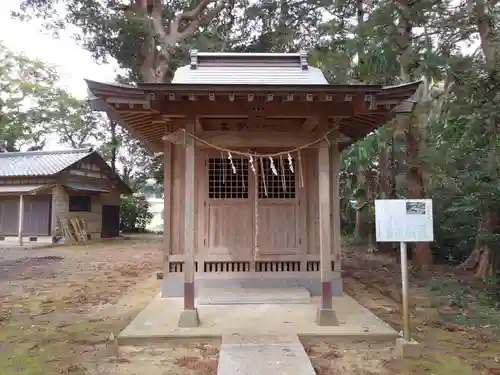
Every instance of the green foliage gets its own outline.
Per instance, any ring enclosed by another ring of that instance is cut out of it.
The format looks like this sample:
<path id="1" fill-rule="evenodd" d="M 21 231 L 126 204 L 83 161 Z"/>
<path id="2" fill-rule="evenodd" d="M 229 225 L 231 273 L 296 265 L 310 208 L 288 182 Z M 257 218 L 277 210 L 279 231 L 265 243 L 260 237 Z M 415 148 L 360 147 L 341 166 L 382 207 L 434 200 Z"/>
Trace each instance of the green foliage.
<path id="1" fill-rule="evenodd" d="M 348 235 L 354 233 L 355 227 L 355 216 L 356 212 L 351 203 L 349 197 L 341 198 L 340 205 L 341 203 L 341 230 L 344 235 Z"/>
<path id="2" fill-rule="evenodd" d="M 58 78 L 56 71 L 51 67 L 39 61 L 30 59 L 22 55 L 17 55 L 0 43 L 0 152 L 7 151 L 16 151 L 23 146 L 33 149 L 42 148 L 45 142 L 45 135 L 50 125 L 59 120 L 64 116 L 59 110 L 64 94 L 53 86 Z"/>
<path id="3" fill-rule="evenodd" d="M 430 136 L 428 158 L 432 163 L 430 170 L 430 192 L 435 199 L 435 227 L 436 233 L 435 252 L 453 262 L 462 261 L 470 253 L 478 239 L 491 245 L 492 250 L 499 249 L 500 237 L 496 231 L 491 231 L 485 235 L 478 232 L 479 220 L 482 213 L 486 211 L 500 212 L 500 186 L 497 182 L 500 171 L 499 154 L 500 139 L 498 135 L 498 127 L 500 123 L 500 111 L 497 104 L 499 98 L 497 90 L 491 87 L 491 78 L 484 72 L 482 59 L 473 57 L 455 56 L 450 62 L 450 69 L 455 79 L 455 84 L 451 87 L 444 116 L 430 124 Z"/>
<path id="4" fill-rule="evenodd" d="M 122 197 L 120 209 L 120 227 L 123 232 L 143 232 L 148 224 L 150 223 L 153 218 L 153 214 L 149 211 L 150 205 L 143 196 L 130 195 L 132 196 L 128 196 Z"/>
<path id="5" fill-rule="evenodd" d="M 433 251 L 439 260 L 454 264 L 461 263 L 469 255 L 475 244 L 478 224 L 478 217 L 475 209 L 464 206 L 462 201 L 463 197 L 455 193 L 448 191 L 441 187 L 436 187 L 431 190 L 433 201 L 434 221 L 435 241 L 433 244 Z"/>
<path id="6" fill-rule="evenodd" d="M 106 132 L 104 126 L 105 120 L 102 114 L 92 111 L 87 100 L 79 100 L 63 90 L 58 89 L 57 92 L 59 96 L 55 110 L 56 114 L 50 126 L 50 130 L 58 135 L 60 143 L 75 148 L 95 147 L 95 144 L 106 138 Z"/>

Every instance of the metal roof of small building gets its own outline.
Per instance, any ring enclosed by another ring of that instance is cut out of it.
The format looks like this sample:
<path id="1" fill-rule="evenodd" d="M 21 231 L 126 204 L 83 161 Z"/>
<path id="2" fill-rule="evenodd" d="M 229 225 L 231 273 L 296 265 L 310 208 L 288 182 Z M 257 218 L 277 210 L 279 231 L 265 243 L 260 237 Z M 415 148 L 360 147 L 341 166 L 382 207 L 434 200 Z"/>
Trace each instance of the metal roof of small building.
<path id="1" fill-rule="evenodd" d="M 8 195 L 12 194 L 17 195 L 21 193 L 34 193 L 38 191 L 46 189 L 53 186 L 54 185 L 46 184 L 40 184 L 18 185 L 13 185 L 7 184 L 9 185 L 0 185 L 0 194 L 3 195 Z"/>
<path id="2" fill-rule="evenodd" d="M 200 53 L 191 50 L 191 63 L 176 70 L 172 83 L 177 84 L 228 84 L 243 85 L 248 84 L 261 85 L 303 85 L 328 84 L 321 70 L 307 64 L 307 54 L 303 52 L 299 53 Z"/>
<path id="3" fill-rule="evenodd" d="M 95 151 L 89 148 L 79 149 L 59 151 L 44 151 L 14 152 L 0 153 L 0 177 L 14 177 L 49 176 L 58 173 L 81 160 Z"/>

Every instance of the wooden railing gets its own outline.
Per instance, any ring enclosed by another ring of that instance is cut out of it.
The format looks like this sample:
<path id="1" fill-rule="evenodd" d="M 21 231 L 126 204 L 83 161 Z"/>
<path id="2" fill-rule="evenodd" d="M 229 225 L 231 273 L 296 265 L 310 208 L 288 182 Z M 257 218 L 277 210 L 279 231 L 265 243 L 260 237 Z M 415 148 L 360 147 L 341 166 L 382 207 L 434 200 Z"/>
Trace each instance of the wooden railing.
<path id="1" fill-rule="evenodd" d="M 276 273 L 299 272 L 319 272 L 320 268 L 320 261 L 318 260 L 303 261 L 299 260 L 293 261 L 195 261 L 195 272 L 200 273 Z M 168 269 L 170 273 L 183 273 L 183 262 L 179 261 L 171 261 L 168 265 Z M 331 261 L 331 267 L 334 271 L 334 261 Z"/>

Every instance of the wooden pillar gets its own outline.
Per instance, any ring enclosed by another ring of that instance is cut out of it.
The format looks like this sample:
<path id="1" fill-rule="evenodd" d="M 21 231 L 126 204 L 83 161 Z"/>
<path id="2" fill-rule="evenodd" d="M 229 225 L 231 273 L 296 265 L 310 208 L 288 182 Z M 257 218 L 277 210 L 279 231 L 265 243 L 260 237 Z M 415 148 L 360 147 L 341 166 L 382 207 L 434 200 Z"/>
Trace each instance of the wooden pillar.
<path id="1" fill-rule="evenodd" d="M 330 157 L 330 143 L 325 140 L 320 143 L 318 151 L 319 207 L 319 231 L 320 253 L 320 273 L 322 289 L 321 299 L 321 303 L 317 313 L 316 321 L 318 325 L 327 326 L 338 325 L 338 321 L 332 303 L 332 278 L 331 255 L 332 251 L 331 198 L 331 181 L 330 176 L 331 172 Z"/>
<path id="2" fill-rule="evenodd" d="M 19 208 L 18 233 L 18 237 L 19 245 L 23 247 L 23 233 L 24 213 L 24 197 L 21 193 L 19 200 Z"/>
<path id="3" fill-rule="evenodd" d="M 341 230 L 340 194 L 340 179 L 339 175 L 341 167 L 341 154 L 339 151 L 337 143 L 332 143 L 330 150 L 331 166 L 331 178 L 332 184 L 331 188 L 332 194 L 331 193 L 332 199 L 331 205 L 332 209 L 332 251 L 334 262 L 334 272 L 340 272 L 342 268 L 342 251 L 341 247 L 342 243 Z"/>
<path id="4" fill-rule="evenodd" d="M 163 278 L 166 279 L 169 271 L 169 259 L 171 254 L 172 242 L 171 228 L 172 216 L 172 203 L 171 205 L 172 197 L 172 151 L 173 147 L 171 141 L 164 141 L 164 153 L 163 157 L 164 169 L 164 198 L 163 221 L 164 257 L 164 261 Z"/>
<path id="5" fill-rule="evenodd" d="M 197 311 L 195 307 L 195 287 L 194 283 L 195 263 L 194 261 L 196 240 L 195 235 L 195 166 L 195 145 L 194 140 L 185 133 L 185 187 L 184 238 L 184 264 L 183 268 L 184 278 L 184 309 L 180 316 L 179 327 L 193 327 L 199 325 L 199 319 Z M 194 127 L 194 122 L 188 122 L 186 128 L 191 131 Z"/>

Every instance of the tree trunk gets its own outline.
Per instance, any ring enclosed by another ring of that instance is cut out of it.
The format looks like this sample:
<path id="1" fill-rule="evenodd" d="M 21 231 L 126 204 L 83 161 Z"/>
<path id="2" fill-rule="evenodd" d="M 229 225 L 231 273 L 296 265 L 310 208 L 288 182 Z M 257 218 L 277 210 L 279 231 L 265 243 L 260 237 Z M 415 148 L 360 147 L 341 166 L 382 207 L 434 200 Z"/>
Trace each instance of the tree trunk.
<path id="1" fill-rule="evenodd" d="M 143 81 L 149 83 L 157 83 L 170 82 L 174 76 L 171 65 L 171 55 L 174 48 L 195 33 L 199 27 L 207 24 L 229 4 L 224 0 L 200 0 L 194 9 L 186 10 L 175 15 L 165 27 L 164 6 L 162 0 L 135 0 L 128 6 L 120 7 L 125 10 L 127 16 L 140 21 L 145 25 L 148 31 L 144 37 L 144 41 L 140 48 L 139 57 L 140 73 Z M 213 7 L 209 8 L 212 3 Z"/>
<path id="2" fill-rule="evenodd" d="M 408 198 L 419 199 L 425 198 L 426 194 L 425 192 L 423 174 L 420 155 L 421 155 L 420 148 L 421 141 L 419 138 L 418 129 L 413 122 L 412 120 L 408 127 L 405 137 L 406 159 L 409 167 L 408 176 Z M 417 268 L 428 268 L 428 266 L 433 264 L 433 255 L 430 247 L 430 243 L 426 242 L 417 242 L 412 247 L 412 265 Z"/>
<path id="3" fill-rule="evenodd" d="M 377 245 L 376 245 L 374 236 L 373 235 L 374 224 L 371 220 L 368 224 L 369 224 L 368 233 L 368 252 L 372 253 L 378 251 Z"/>
<path id="4" fill-rule="evenodd" d="M 379 156 L 379 183 L 380 189 L 384 194 L 387 199 L 397 199 L 396 190 L 396 177 L 397 173 L 396 164 L 394 158 L 394 139 L 392 136 L 390 141 L 386 143 L 386 147 L 381 150 Z M 380 252 L 388 254 L 393 253 L 394 243 L 384 242 L 377 245 Z"/>
<path id="5" fill-rule="evenodd" d="M 488 240 L 487 236 L 495 232 L 499 222 L 499 218 L 492 208 L 488 207 L 481 210 L 475 247 L 468 259 L 461 265 L 465 268 L 475 270 L 475 275 L 484 279 L 491 276 L 495 273 L 496 260 L 491 241 Z M 485 63 L 484 68 L 488 75 L 489 87 L 498 87 L 498 65 L 499 53 L 494 33 L 495 27 L 491 13 L 490 4 L 482 0 L 469 0 L 469 5 L 472 9 L 479 34 Z M 495 137 L 497 125 L 494 113 L 491 118 L 486 121 L 487 126 L 485 130 L 485 137 Z M 490 148 L 490 158 L 493 162 L 490 165 L 490 175 L 495 184 L 497 180 L 495 148 Z M 496 90 L 488 90 L 488 94 L 485 99 L 489 102 L 491 106 L 494 106 L 496 98 Z"/>
<path id="6" fill-rule="evenodd" d="M 109 120 L 110 129 L 111 133 L 111 167 L 113 172 L 116 173 L 117 149 L 118 151 L 118 142 L 116 134 L 116 122 Z"/>
<path id="7" fill-rule="evenodd" d="M 358 58 L 358 78 L 361 82 L 365 82 L 365 76 L 366 72 L 364 68 L 365 62 L 365 48 L 364 27 L 364 7 L 363 0 L 356 0 L 357 16 L 357 34 L 358 44 L 357 48 Z"/>
<path id="8" fill-rule="evenodd" d="M 361 209 L 362 205 L 360 201 L 360 199 L 356 199 L 355 220 L 355 239 L 356 243 L 357 243 L 361 242 L 362 238 L 362 224 Z"/>
<path id="9" fill-rule="evenodd" d="M 409 167 L 407 178 L 408 180 L 408 198 L 425 198 L 425 193 L 423 175 L 421 165 L 420 144 L 418 124 L 413 124 L 413 116 L 400 116 L 397 121 L 397 125 L 398 134 L 404 134 L 404 139 L 406 151 L 406 161 Z M 399 34 L 398 41 L 401 69 L 401 79 L 405 82 L 411 81 L 411 73 L 415 65 L 414 57 L 412 47 L 412 32 L 413 26 L 411 9 L 408 0 L 399 0 L 398 5 L 400 18 L 399 25 Z M 413 246 L 412 264 L 418 268 L 426 268 L 432 264 L 432 254 L 429 243 L 418 243 Z"/>
<path id="10" fill-rule="evenodd" d="M 489 242 L 485 237 L 494 232 L 496 229 L 499 222 L 496 214 L 490 209 L 484 209 L 481 214 L 476 239 L 476 243 L 474 249 L 470 255 L 461 265 L 463 268 L 475 271 L 475 275 L 484 279 L 494 275 L 495 261 L 494 253 Z"/>
<path id="11" fill-rule="evenodd" d="M 378 188 L 379 186 L 377 181 L 379 176 L 378 171 L 373 170 L 370 165 L 364 174 L 365 179 L 366 183 L 366 200 L 365 209 L 370 210 L 370 208 L 374 206 L 375 199 L 378 193 Z M 371 217 L 370 211 L 367 216 L 371 218 L 368 220 L 368 252 L 376 252 L 378 249 L 374 240 L 373 232 L 374 230 L 374 222 Z"/>
<path id="12" fill-rule="evenodd" d="M 388 199 L 397 199 L 397 192 L 396 179 L 398 172 L 398 167 L 396 162 L 395 153 L 395 139 L 393 134 L 390 141 L 388 145 L 387 154 L 387 169 L 388 173 L 386 179 L 387 177 L 387 195 Z"/>

